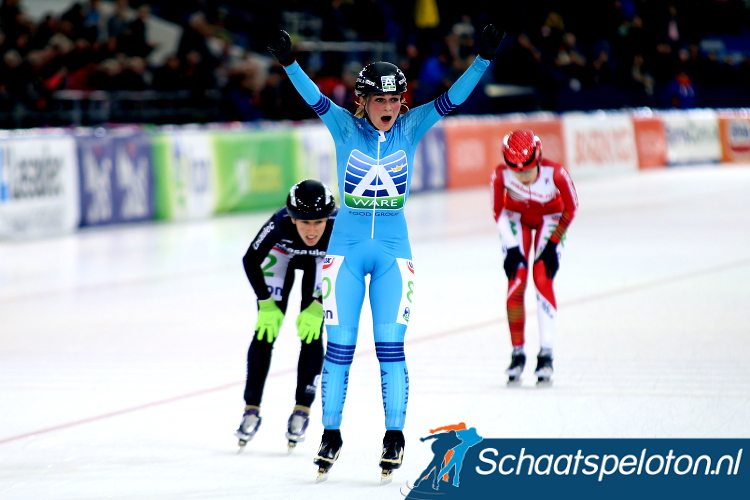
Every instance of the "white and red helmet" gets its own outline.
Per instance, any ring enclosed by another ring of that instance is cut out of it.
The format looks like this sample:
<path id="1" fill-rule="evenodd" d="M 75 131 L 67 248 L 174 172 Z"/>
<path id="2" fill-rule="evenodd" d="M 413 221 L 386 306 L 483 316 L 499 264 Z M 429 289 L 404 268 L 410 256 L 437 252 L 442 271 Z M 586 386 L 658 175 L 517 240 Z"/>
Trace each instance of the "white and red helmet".
<path id="1" fill-rule="evenodd" d="M 511 170 L 519 172 L 528 170 L 538 165 L 542 158 L 542 147 L 540 139 L 530 129 L 518 129 L 505 136 L 503 140 L 503 153 L 504 159 L 507 165 Z"/>

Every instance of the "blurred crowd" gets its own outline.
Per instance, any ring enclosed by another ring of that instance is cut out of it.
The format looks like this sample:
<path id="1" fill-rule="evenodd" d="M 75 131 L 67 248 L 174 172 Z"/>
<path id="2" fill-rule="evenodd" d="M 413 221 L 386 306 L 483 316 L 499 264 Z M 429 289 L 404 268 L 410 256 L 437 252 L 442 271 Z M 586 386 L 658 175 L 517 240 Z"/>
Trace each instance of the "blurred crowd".
<path id="1" fill-rule="evenodd" d="M 296 94 L 280 66 L 265 52 L 265 39 L 278 27 L 289 28 L 295 42 L 313 39 L 342 42 L 373 41 L 393 44 L 395 62 L 404 70 L 409 83 L 408 103 L 412 106 L 427 102 L 446 90 L 473 60 L 483 25 L 493 21 L 509 33 L 484 83 L 520 85 L 530 90 L 537 99 L 522 105 L 536 109 L 559 110 L 565 97 L 601 88 L 613 89 L 613 107 L 645 105 L 686 108 L 712 104 L 702 99 L 702 90 L 729 85 L 750 88 L 750 52 L 728 52 L 701 43 L 710 36 L 725 35 L 748 39 L 749 2 L 741 0 L 578 0 L 574 2 L 450 2 L 443 0 L 278 0 L 147 2 L 136 0 L 116 0 L 103 9 L 102 0 L 88 0 L 76 3 L 60 14 L 49 13 L 35 23 L 29 18 L 21 0 L 2 0 L 0 7 L 0 113 L 21 107 L 43 112 L 60 90 L 76 90 L 189 92 L 196 96 L 217 95 L 217 120 L 303 119 L 315 116 Z M 345 51 L 324 53 L 300 52 L 297 58 L 326 94 L 342 106 L 352 108 L 354 80 L 360 68 L 373 57 L 373 53 Z M 155 61 L 148 31 L 150 16 L 158 16 L 184 27 L 175 50 Z M 479 113 L 505 111 L 482 94 L 456 112 Z M 290 18 L 317 21 L 309 25 L 288 26 Z"/>

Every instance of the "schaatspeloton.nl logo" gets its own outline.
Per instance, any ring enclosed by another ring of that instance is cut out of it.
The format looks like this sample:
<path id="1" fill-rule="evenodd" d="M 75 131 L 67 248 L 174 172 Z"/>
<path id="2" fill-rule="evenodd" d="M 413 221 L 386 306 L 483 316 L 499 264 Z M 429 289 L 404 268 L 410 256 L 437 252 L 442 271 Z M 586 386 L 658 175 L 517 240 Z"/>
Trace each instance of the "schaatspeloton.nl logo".
<path id="1" fill-rule="evenodd" d="M 667 491 L 682 498 L 708 498 L 717 491 L 731 491 L 749 484 L 750 474 L 742 464 L 744 448 L 750 444 L 750 439 L 539 439 L 505 439 L 483 438 L 475 428 L 462 422 L 433 428 L 419 441 L 429 443 L 433 457 L 417 478 L 402 491 L 410 500 L 441 499 L 474 499 L 521 496 L 533 490 L 537 495 L 554 494 L 556 498 L 599 499 L 647 499 L 650 492 Z"/>

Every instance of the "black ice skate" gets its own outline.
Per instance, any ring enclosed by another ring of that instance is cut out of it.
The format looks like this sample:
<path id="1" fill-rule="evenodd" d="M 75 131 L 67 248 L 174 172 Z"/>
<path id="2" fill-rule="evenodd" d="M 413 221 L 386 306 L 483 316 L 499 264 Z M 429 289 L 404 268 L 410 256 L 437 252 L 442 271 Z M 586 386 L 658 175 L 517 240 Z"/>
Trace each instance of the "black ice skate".
<path id="1" fill-rule="evenodd" d="M 340 429 L 327 429 L 324 430 L 317 456 L 315 457 L 314 462 L 319 468 L 316 482 L 321 482 L 326 480 L 330 469 L 339 456 L 343 442 L 341 436 Z"/>
<path id="2" fill-rule="evenodd" d="M 259 415 L 259 408 L 255 406 L 251 407 L 247 406 L 240 425 L 235 434 L 239 440 L 238 444 L 241 452 L 249 440 L 251 440 L 257 432 L 261 423 L 261 418 Z"/>
<path id="3" fill-rule="evenodd" d="M 542 351 L 537 357 L 537 366 L 535 371 L 535 375 L 537 378 L 537 385 L 547 385 L 551 384 L 551 378 L 553 374 L 553 360 L 551 352 Z"/>
<path id="4" fill-rule="evenodd" d="M 305 440 L 305 434 L 309 421 L 309 413 L 301 409 L 296 409 L 289 418 L 288 423 L 288 427 L 286 437 L 288 440 L 288 451 L 291 452 L 297 444 Z"/>
<path id="5" fill-rule="evenodd" d="M 526 358 L 525 354 L 521 351 L 512 353 L 511 361 L 510 365 L 506 371 L 506 373 L 508 376 L 508 384 L 512 384 L 520 382 L 520 378 L 526 363 Z"/>
<path id="6" fill-rule="evenodd" d="M 391 483 L 393 470 L 397 469 L 401 466 L 404 452 L 405 442 L 404 436 L 402 431 L 392 430 L 387 430 L 383 439 L 383 447 L 380 461 L 381 473 L 381 484 Z"/>

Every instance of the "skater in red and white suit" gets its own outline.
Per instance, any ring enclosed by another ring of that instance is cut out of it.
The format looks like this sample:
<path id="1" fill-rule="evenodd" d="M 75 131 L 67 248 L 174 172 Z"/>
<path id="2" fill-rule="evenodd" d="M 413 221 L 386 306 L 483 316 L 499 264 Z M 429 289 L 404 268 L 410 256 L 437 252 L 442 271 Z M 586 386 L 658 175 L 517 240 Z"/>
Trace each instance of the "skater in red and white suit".
<path id="1" fill-rule="evenodd" d="M 530 261 L 537 297 L 540 347 L 535 374 L 539 382 L 549 381 L 552 374 L 553 347 L 555 338 L 557 309 L 553 285 L 553 281 L 558 268 L 566 231 L 574 217 L 578 204 L 576 189 L 566 169 L 561 164 L 542 157 L 542 143 L 532 130 L 518 129 L 505 136 L 503 143 L 504 162 L 497 166 L 491 181 L 494 215 L 500 234 L 504 256 L 504 270 L 508 278 L 507 311 L 513 352 L 510 366 L 506 372 L 511 383 L 518 380 L 525 365 L 524 336 L 525 317 L 524 296 L 527 285 Z"/>

